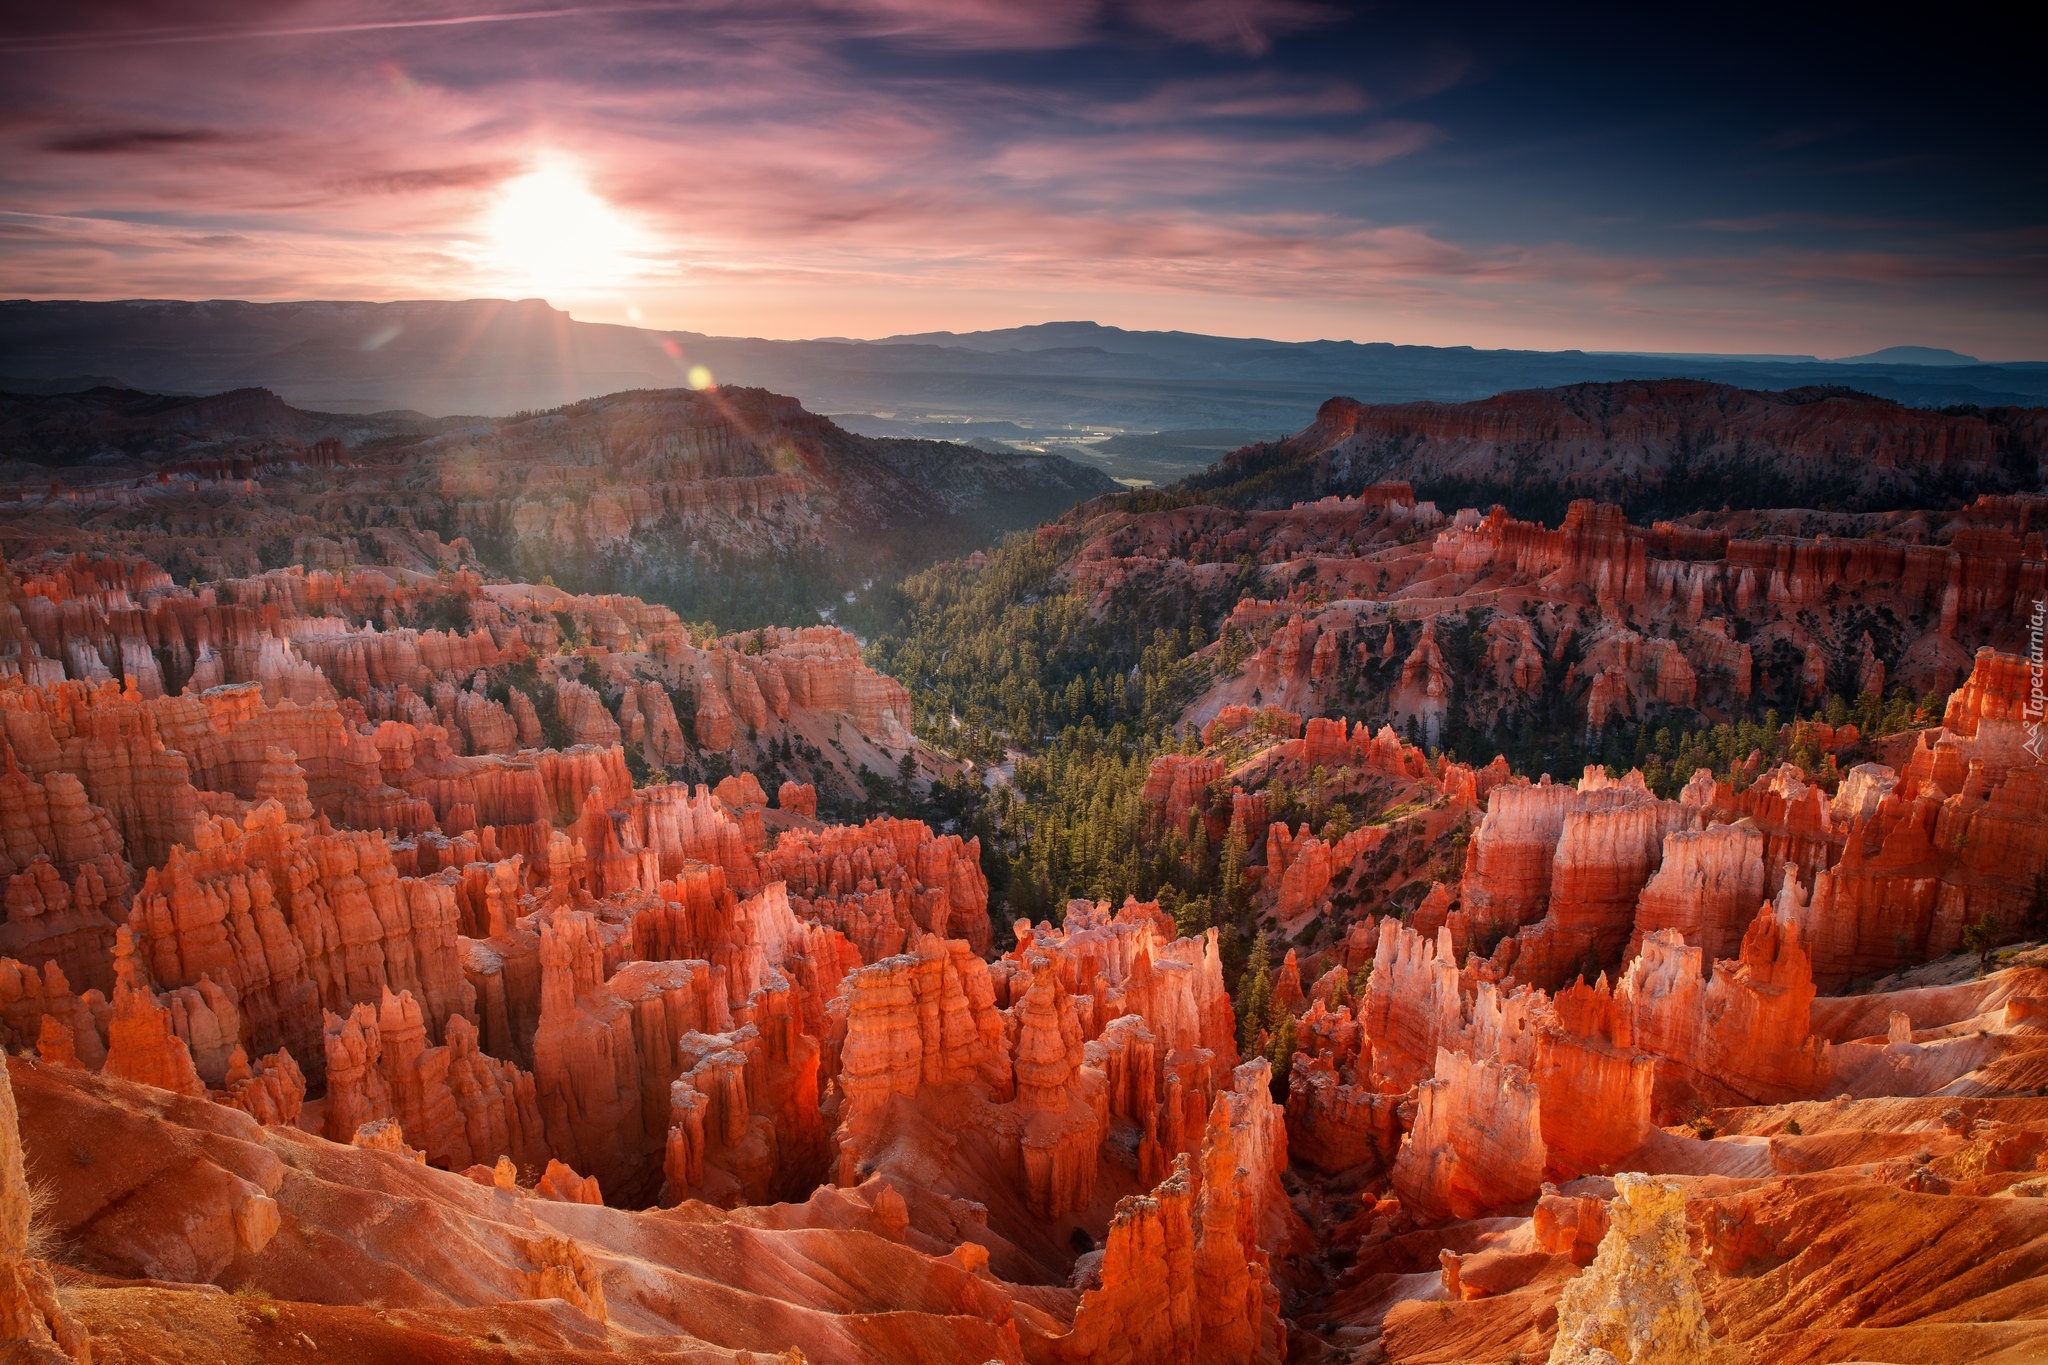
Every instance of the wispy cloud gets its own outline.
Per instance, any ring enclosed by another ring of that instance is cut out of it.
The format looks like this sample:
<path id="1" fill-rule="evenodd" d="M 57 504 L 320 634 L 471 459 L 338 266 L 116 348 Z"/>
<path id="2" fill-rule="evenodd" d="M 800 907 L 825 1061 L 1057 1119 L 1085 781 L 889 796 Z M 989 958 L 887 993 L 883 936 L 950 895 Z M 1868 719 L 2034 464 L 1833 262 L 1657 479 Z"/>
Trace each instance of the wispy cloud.
<path id="1" fill-rule="evenodd" d="M 151 27 L 118 26 L 17 36 L 0 36 L 0 53 L 26 55 L 108 49 L 232 43 L 283 39 L 379 33 L 581 18 L 662 8 L 680 8 L 653 0 L 646 4 L 588 5 L 414 17 L 393 17 L 305 24 L 255 23 L 200 24 Z"/>
<path id="2" fill-rule="evenodd" d="M 649 242 L 631 300 L 650 321 L 743 333 L 876 333 L 1030 317 L 1052 297 L 1118 320 L 1299 333 L 1699 349 L 1713 335 L 1750 349 L 1783 326 L 1898 327 L 1892 320 L 1967 315 L 2016 338 L 2040 329 L 2042 243 L 1966 230 L 1960 217 L 1852 211 L 1800 200 L 1671 214 L 1621 192 L 1569 215 L 1540 214 L 1576 166 L 1561 152 L 1483 167 L 1484 148 L 1443 113 L 1440 97 L 1477 79 L 1478 59 L 1437 39 L 1347 62 L 1318 61 L 1314 46 L 1341 8 L 1286 0 L 684 0 L 568 6 L 403 8 L 383 0 L 309 0 L 260 7 L 217 0 L 140 0 L 0 23 L 0 271 L 12 293 L 46 296 L 384 297 L 476 294 L 492 287 L 481 237 L 498 188 L 550 158 L 563 159 Z M 626 297 L 556 300 L 618 314 Z"/>
<path id="3" fill-rule="evenodd" d="M 1378 104 L 1374 97 L 1356 81 L 1332 77 L 1303 79 L 1271 68 L 1192 79 L 1165 81 L 1135 99 L 1099 104 L 1085 111 L 1097 120 L 1114 125 L 1151 126 L 1192 122 L 1254 120 L 1315 120 L 1366 113 Z"/>
<path id="4" fill-rule="evenodd" d="M 226 134 L 213 129 L 128 127 L 86 130 L 51 137 L 42 144 L 45 150 L 60 153 L 95 155 L 122 153 L 147 153 L 221 142 L 227 138 Z"/>

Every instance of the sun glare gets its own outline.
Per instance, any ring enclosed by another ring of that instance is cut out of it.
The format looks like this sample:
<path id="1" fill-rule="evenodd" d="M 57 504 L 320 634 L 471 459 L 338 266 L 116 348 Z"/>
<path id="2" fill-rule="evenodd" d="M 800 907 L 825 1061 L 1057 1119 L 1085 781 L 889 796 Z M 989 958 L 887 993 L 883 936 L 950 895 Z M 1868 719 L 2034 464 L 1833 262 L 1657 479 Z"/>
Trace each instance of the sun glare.
<path id="1" fill-rule="evenodd" d="M 499 281 L 520 291 L 548 298 L 615 291 L 631 283 L 644 267 L 645 236 L 627 216 L 593 192 L 574 165 L 551 161 L 502 184 L 484 222 L 482 263 Z"/>

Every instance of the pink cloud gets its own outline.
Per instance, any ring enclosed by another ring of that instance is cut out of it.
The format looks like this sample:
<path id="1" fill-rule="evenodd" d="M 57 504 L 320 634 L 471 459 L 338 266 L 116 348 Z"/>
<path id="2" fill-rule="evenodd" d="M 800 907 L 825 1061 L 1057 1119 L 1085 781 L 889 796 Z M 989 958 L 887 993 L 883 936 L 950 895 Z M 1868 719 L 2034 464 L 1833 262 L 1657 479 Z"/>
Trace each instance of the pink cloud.
<path id="1" fill-rule="evenodd" d="M 1829 316 L 1919 321 L 1962 307 L 2014 329 L 2043 296 L 2042 240 L 1925 234 L 1911 247 L 1844 252 L 1765 240 L 1794 221 L 1719 220 L 1726 249 L 1682 253 L 1593 248 L 1504 230 L 1483 234 L 1378 206 L 1377 185 L 1448 142 L 1431 122 L 1383 116 L 1388 102 L 1457 79 L 1465 67 L 1450 53 L 1403 91 L 1335 77 L 1301 80 L 1253 68 L 1098 97 L 1074 87 L 1043 95 L 952 70 L 880 80 L 850 63 L 842 39 L 896 35 L 924 48 L 1046 51 L 1118 25 L 1225 52 L 1247 52 L 1320 20 L 1322 9 L 1290 4 L 827 0 L 773 7 L 693 4 L 690 24 L 661 30 L 597 5 L 583 18 L 427 30 L 361 28 L 380 11 L 321 0 L 280 12 L 234 6 L 132 12 L 163 27 L 265 22 L 349 33 L 67 50 L 9 59 L 0 104 L 0 268 L 12 293 L 43 296 L 416 297 L 484 292 L 473 241 L 497 186 L 549 154 L 574 158 L 592 186 L 658 241 L 633 292 L 652 322 L 784 335 L 958 327 L 965 299 L 995 322 L 1030 314 L 1048 295 L 1218 328 L 1293 317 L 1331 334 L 1698 349 L 1705 339 L 1838 325 Z"/>

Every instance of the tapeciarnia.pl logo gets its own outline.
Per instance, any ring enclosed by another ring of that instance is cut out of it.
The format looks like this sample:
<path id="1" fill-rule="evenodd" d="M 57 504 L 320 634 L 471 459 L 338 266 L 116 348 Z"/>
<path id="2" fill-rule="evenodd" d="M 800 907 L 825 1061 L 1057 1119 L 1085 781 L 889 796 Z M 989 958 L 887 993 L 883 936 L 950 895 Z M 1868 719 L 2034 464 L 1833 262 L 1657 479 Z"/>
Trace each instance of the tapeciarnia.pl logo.
<path id="1" fill-rule="evenodd" d="M 2029 623 L 2030 692 L 2024 711 L 2031 736 L 2023 747 L 2039 761 L 2048 758 L 2048 725 L 2044 725 L 2044 714 L 2048 714 L 2048 660 L 2044 660 L 2044 622 L 2048 622 L 2048 599 L 2038 599 Z"/>

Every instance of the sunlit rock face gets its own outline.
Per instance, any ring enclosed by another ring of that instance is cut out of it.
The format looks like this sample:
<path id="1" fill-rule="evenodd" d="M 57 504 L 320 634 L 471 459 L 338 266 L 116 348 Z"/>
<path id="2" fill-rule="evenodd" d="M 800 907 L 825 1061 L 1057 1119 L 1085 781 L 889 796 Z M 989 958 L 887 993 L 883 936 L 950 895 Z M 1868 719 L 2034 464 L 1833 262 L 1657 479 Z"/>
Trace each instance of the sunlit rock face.
<path id="1" fill-rule="evenodd" d="M 1635 527 L 1612 506 L 1581 502 L 1554 529 L 1493 512 L 1439 510 L 1390 484 L 1286 509 L 1184 508 L 1079 521 L 1061 582 L 1089 596 L 1259 569 L 1218 616 L 1241 668 L 1210 670 L 1178 740 L 1131 766 L 1118 810 L 1139 850 L 1231 850 L 1234 895 L 1069 903 L 1040 923 L 990 920 L 1014 829 L 985 842 L 942 812 L 845 818 L 872 788 L 903 809 L 959 764 L 913 738 L 911 694 L 830 625 L 713 637 L 643 599 L 490 579 L 455 541 L 408 528 L 389 563 L 282 569 L 31 552 L 0 571 L 0 1016 L 0 1326 L 44 1360 L 84 1360 L 100 1341 L 213 1342 L 223 1313 L 402 1359 L 492 1341 L 510 1351 L 804 1353 L 810 1360 L 1269 1361 L 1377 1349 L 1390 1359 L 1660 1360 L 1825 1352 L 1966 1359 L 2048 1345 L 2022 1310 L 2048 1141 L 2048 968 L 1956 952 L 1988 915 L 2019 937 L 2048 854 L 2048 780 L 2026 749 L 2031 672 L 2009 638 L 2015 605 L 2041 585 L 2037 502 L 2018 495 L 1821 534 L 1762 513 Z M 628 556 L 670 523 L 825 535 L 807 475 L 740 471 L 709 421 L 678 443 L 653 439 L 576 488 L 488 484 L 532 433 L 451 440 L 445 494 L 461 527 L 562 554 L 601 544 Z M 1444 753 L 1490 725 L 1680 725 L 1899 681 L 1956 687 L 1944 709 L 1873 744 L 1846 721 L 1786 723 L 1777 754 L 1708 772 L 1592 767 L 1574 780 Z M 1337 408 L 1324 435 L 1355 461 L 1376 437 Z M 573 418 L 617 434 L 622 406 Z M 792 442 L 816 431 L 770 404 Z"/>

